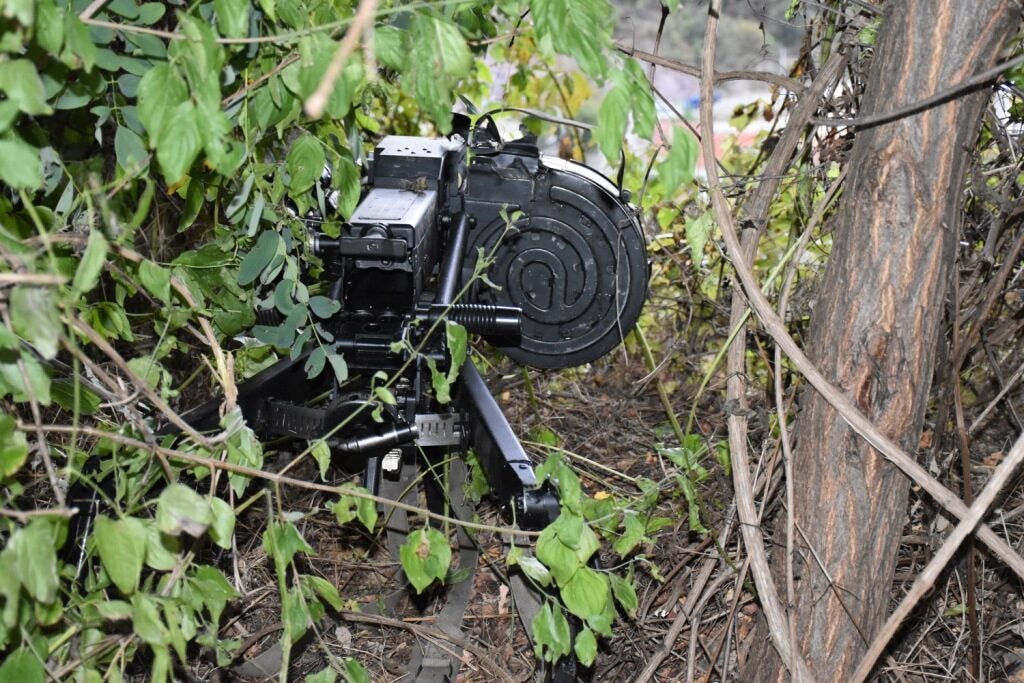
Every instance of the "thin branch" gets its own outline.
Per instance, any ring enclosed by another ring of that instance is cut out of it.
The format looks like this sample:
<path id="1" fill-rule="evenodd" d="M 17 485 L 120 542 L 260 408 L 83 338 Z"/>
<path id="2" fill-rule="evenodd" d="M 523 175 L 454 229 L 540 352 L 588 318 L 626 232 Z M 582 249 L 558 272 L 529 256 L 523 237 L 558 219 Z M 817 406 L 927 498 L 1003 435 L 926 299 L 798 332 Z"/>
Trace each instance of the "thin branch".
<path id="1" fill-rule="evenodd" d="M 316 90 L 306 101 L 304 106 L 307 115 L 314 119 L 319 119 L 323 114 L 330 96 L 347 59 L 354 51 L 362 34 L 372 28 L 373 21 L 379 0 L 361 0 L 357 12 L 337 49 Z"/>
<path id="2" fill-rule="evenodd" d="M 751 569 L 774 646 L 795 680 L 801 683 L 815 680 L 805 662 L 790 639 L 785 617 L 767 559 L 757 513 L 753 500 L 749 466 L 746 453 L 745 418 L 734 414 L 728 417 L 729 442 L 736 499 L 742 534 L 750 559 Z M 711 70 L 714 63 L 718 20 L 721 13 L 722 0 L 712 0 L 705 30 L 701 78 L 700 119 L 702 135 L 701 144 L 714 214 L 723 232 L 732 227 L 732 217 L 714 162 L 714 126 Z M 743 378 L 731 372 L 728 382 L 730 396 L 744 394 Z M 744 352 L 743 345 L 734 344 L 730 349 L 730 356 Z M 737 313 L 738 300 L 734 298 L 733 318 Z"/>
<path id="3" fill-rule="evenodd" d="M 994 84 L 1002 73 L 1024 63 L 1024 53 L 997 65 L 945 90 L 939 92 L 925 99 L 899 108 L 890 112 L 885 112 L 869 116 L 846 119 L 817 118 L 812 121 L 815 125 L 829 127 L 853 127 L 864 129 L 895 121 L 927 110 Z"/>
<path id="4" fill-rule="evenodd" d="M 108 440 L 174 460 L 207 467 L 212 470 L 221 470 L 271 482 L 280 485 L 327 493 L 333 495 L 349 495 L 355 498 L 368 500 L 388 508 L 400 509 L 442 522 L 474 530 L 505 534 L 513 534 L 517 537 L 538 537 L 540 532 L 526 531 L 515 528 L 471 522 L 436 513 L 423 508 L 367 493 L 294 478 L 254 468 L 227 462 L 149 443 L 113 432 L 91 427 L 73 427 L 62 425 L 42 425 L 42 431 L 65 434 L 78 433 Z M 34 426 L 19 422 L 18 429 L 22 431 L 30 431 Z"/>
<path id="5" fill-rule="evenodd" d="M 106 4 L 110 0 L 93 0 L 78 16 L 79 20 L 85 22 L 88 20 Z"/>
<path id="6" fill-rule="evenodd" d="M 765 82 L 787 90 L 796 94 L 801 94 L 806 90 L 805 86 L 797 80 L 769 72 L 759 71 L 715 71 L 711 76 L 712 82 L 716 84 L 729 81 L 741 80 Z M 619 42 L 614 45 L 620 52 L 651 64 L 663 67 L 698 78 L 701 78 L 701 68 L 676 61 L 656 54 L 636 49 Z"/>
<path id="7" fill-rule="evenodd" d="M 16 285 L 57 286 L 66 284 L 68 280 L 62 276 L 40 273 L 0 273 L 0 287 Z"/>
<path id="8" fill-rule="evenodd" d="M 947 538 L 931 560 L 920 573 L 906 594 L 871 644 L 856 670 L 851 680 L 857 683 L 865 680 L 870 674 L 876 661 L 904 620 L 923 596 L 930 590 L 941 573 L 965 540 L 977 527 L 1004 487 L 1024 460 L 1024 433 L 1017 440 L 1004 460 L 997 466 L 990 479 L 966 515 Z"/>

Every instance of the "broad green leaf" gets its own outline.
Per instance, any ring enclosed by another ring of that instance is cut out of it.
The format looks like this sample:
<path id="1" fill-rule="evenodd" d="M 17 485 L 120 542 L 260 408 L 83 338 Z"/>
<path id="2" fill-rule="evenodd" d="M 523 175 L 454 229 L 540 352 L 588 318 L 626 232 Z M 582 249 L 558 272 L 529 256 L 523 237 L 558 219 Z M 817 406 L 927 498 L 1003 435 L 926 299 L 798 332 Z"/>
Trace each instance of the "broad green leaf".
<path id="1" fill-rule="evenodd" d="M 18 430 L 16 426 L 16 421 L 12 416 L 4 414 L 0 416 L 0 480 L 10 477 L 20 470 L 27 458 L 28 452 L 28 446 L 25 434 Z"/>
<path id="2" fill-rule="evenodd" d="M 411 532 L 406 541 L 400 548 L 400 559 L 404 572 L 417 593 L 421 593 L 436 580 L 442 580 L 446 575 L 451 561 L 452 553 L 446 537 L 435 529 L 429 527 Z"/>
<path id="3" fill-rule="evenodd" d="M 567 609 L 577 616 L 584 619 L 604 612 L 606 601 L 610 598 L 608 580 L 601 574 L 586 566 L 579 568 L 567 583 L 562 586 L 560 593 Z"/>
<path id="4" fill-rule="evenodd" d="M 18 286 L 11 290 L 9 303 L 11 319 L 14 331 L 34 346 L 41 356 L 48 360 L 54 358 L 57 354 L 62 327 L 58 310 L 51 290 L 43 287 L 29 286 Z"/>
<path id="5" fill-rule="evenodd" d="M 343 675 L 347 683 L 371 683 L 371 679 L 368 673 L 359 661 L 353 657 L 345 657 L 343 667 Z"/>
<path id="6" fill-rule="evenodd" d="M 139 264 L 139 279 L 144 288 L 161 302 L 168 306 L 171 302 L 171 270 L 147 259 Z"/>
<path id="7" fill-rule="evenodd" d="M 348 378 L 348 369 L 347 364 L 342 355 L 332 351 L 327 353 L 327 359 L 331 366 L 335 374 L 336 381 L 340 384 L 344 383 Z"/>
<path id="8" fill-rule="evenodd" d="M 550 586 L 552 578 L 550 572 L 537 558 L 524 554 L 521 548 L 517 547 L 513 547 L 508 554 L 507 563 L 510 565 L 515 565 L 520 567 L 525 575 L 543 587 Z"/>
<path id="9" fill-rule="evenodd" d="M 275 230 L 267 230 L 261 233 L 254 248 L 245 256 L 239 268 L 238 283 L 243 286 L 247 285 L 255 281 L 274 258 L 281 244 L 281 237 Z"/>
<path id="10" fill-rule="evenodd" d="M 165 63 L 159 63 L 144 75 L 138 87 L 137 96 L 138 105 L 137 110 L 139 119 L 148 131 L 150 147 L 157 148 L 162 136 L 164 123 L 177 107 L 188 100 L 188 90 L 184 80 L 177 74 L 173 67 Z"/>
<path id="11" fill-rule="evenodd" d="M 114 140 L 115 154 L 118 164 L 126 173 L 137 173 L 145 171 L 148 167 L 149 156 L 146 151 L 145 144 L 139 135 L 126 126 L 119 126 L 116 131 Z"/>
<path id="12" fill-rule="evenodd" d="M 191 586 L 202 596 L 202 605 L 210 613 L 212 623 L 218 623 L 224 608 L 231 599 L 237 597 L 237 593 L 221 572 L 214 567 L 206 565 L 197 567 L 190 581 Z"/>
<path id="13" fill-rule="evenodd" d="M 0 394 L 10 393 L 16 402 L 24 402 L 34 398 L 40 405 L 47 406 L 51 404 L 51 380 L 44 365 L 33 354 L 25 353 L 20 356 L 20 366 L 17 354 L 9 354 L 0 363 Z"/>
<path id="14" fill-rule="evenodd" d="M 45 519 L 35 518 L 25 527 L 17 530 L 10 536 L 4 553 L 7 557 L 0 562 L 10 562 L 9 566 L 18 580 L 32 598 L 44 604 L 50 604 L 56 599 L 59 585 L 57 570 L 56 543 L 56 529 L 54 523 Z"/>
<path id="15" fill-rule="evenodd" d="M 22 26 L 27 28 L 32 26 L 34 22 L 35 12 L 35 0 L 6 0 L 0 4 L 0 12 L 4 17 L 16 19 Z"/>
<path id="16" fill-rule="evenodd" d="M 27 647 L 22 647 L 6 655 L 0 667 L 0 681 L 7 681 L 21 683 L 46 683 L 46 671 L 38 656 Z"/>
<path id="17" fill-rule="evenodd" d="M 52 113 L 52 109 L 47 105 L 43 83 L 34 65 L 28 59 L 15 59 L 4 62 L 0 71 L 0 91 L 4 92 L 9 100 L 15 103 L 22 112 L 31 115 L 44 115 Z"/>
<path id="18" fill-rule="evenodd" d="M 210 499 L 210 504 L 212 516 L 212 522 L 209 530 L 211 539 L 219 546 L 227 550 L 231 549 L 233 536 L 236 520 L 234 508 L 224 500 L 215 497 Z"/>
<path id="19" fill-rule="evenodd" d="M 263 548 L 274 561 L 279 576 L 284 576 L 287 566 L 298 551 L 307 554 L 313 554 L 314 550 L 305 540 L 292 522 L 272 523 L 263 534 Z"/>
<path id="20" fill-rule="evenodd" d="M 116 521 L 100 514 L 95 521 L 94 539 L 103 566 L 114 585 L 125 595 L 131 595 L 137 589 L 145 557 L 147 541 L 147 531 L 143 522 L 135 518 L 123 518 Z"/>
<path id="21" fill-rule="evenodd" d="M 331 450 L 327 443 L 322 439 L 318 439 L 310 443 L 309 448 L 311 455 L 318 464 L 321 480 L 326 481 L 326 476 L 331 460 Z"/>
<path id="22" fill-rule="evenodd" d="M 108 250 L 108 242 L 100 229 L 95 227 L 90 230 L 86 248 L 76 270 L 71 289 L 78 295 L 91 291 L 97 283 L 105 263 Z"/>
<path id="23" fill-rule="evenodd" d="M 631 106 L 630 92 L 627 84 L 620 79 L 615 84 L 604 96 L 598 112 L 598 125 L 595 134 L 599 147 L 606 158 L 613 162 L 618 160 L 624 144 L 625 134 Z"/>
<path id="24" fill-rule="evenodd" d="M 556 51 L 574 58 L 586 75 L 601 80 L 608 70 L 606 51 L 611 45 L 612 20 L 615 14 L 608 0 L 530 0 L 531 12 L 538 36 L 543 39 L 550 39 L 552 45 Z"/>
<path id="25" fill-rule="evenodd" d="M 341 598 L 337 588 L 331 583 L 322 577 L 311 575 L 304 575 L 301 579 L 302 583 L 306 585 L 336 611 L 341 611 L 343 606 Z"/>
<path id="26" fill-rule="evenodd" d="M 175 107 L 162 123 L 157 144 L 157 159 L 168 183 L 174 183 L 182 179 L 189 170 L 203 146 L 203 135 L 200 128 L 204 123 L 200 120 L 193 102 L 185 101 Z"/>
<path id="27" fill-rule="evenodd" d="M 177 483 L 169 486 L 159 496 L 155 518 L 158 529 L 163 533 L 174 536 L 185 533 L 196 538 L 203 534 L 213 521 L 210 503 L 192 489 L 182 484 Z"/>
<path id="28" fill-rule="evenodd" d="M 43 184 L 43 169 L 39 150 L 16 137 L 4 139 L 0 139 L 0 182 L 5 183 L 15 189 L 36 190 Z"/>
<path id="29" fill-rule="evenodd" d="M 373 38 L 374 55 L 379 62 L 389 68 L 399 71 L 405 71 L 409 54 L 406 48 L 404 38 L 406 34 L 400 29 L 394 26 L 382 26 L 374 31 Z"/>
<path id="30" fill-rule="evenodd" d="M 577 634 L 574 645 L 574 651 L 577 658 L 584 667 L 588 667 L 592 665 L 596 659 L 597 649 L 597 640 L 592 631 L 588 628 L 584 628 L 581 632 Z"/>
<path id="31" fill-rule="evenodd" d="M 537 558 L 547 566 L 555 580 L 560 585 L 566 583 L 582 564 L 577 555 L 576 550 L 568 546 L 559 539 L 555 525 L 553 524 L 546 527 L 538 538 L 535 551 Z"/>
<path id="32" fill-rule="evenodd" d="M 104 619 L 115 621 L 132 619 L 132 606 L 127 602 L 120 600 L 108 600 L 96 604 L 97 610 Z"/>
<path id="33" fill-rule="evenodd" d="M 612 592 L 616 600 L 630 618 L 635 618 L 638 607 L 638 598 L 632 580 L 624 578 L 612 572 L 607 575 L 611 586 Z"/>
<path id="34" fill-rule="evenodd" d="M 341 487 L 341 497 L 332 507 L 339 524 L 346 524 L 357 517 L 368 531 L 373 532 L 378 518 L 375 502 L 366 498 L 351 495 L 350 491 L 365 494 L 370 492 L 363 487 L 346 484 Z"/>
<path id="35" fill-rule="evenodd" d="M 286 167 L 290 178 L 288 188 L 290 192 L 297 195 L 308 191 L 323 174 L 326 159 L 323 144 L 310 134 L 303 134 L 292 146 L 286 158 Z"/>
<path id="36" fill-rule="evenodd" d="M 153 520 L 147 520 L 146 527 L 146 546 L 145 565 L 157 571 L 171 571 L 176 566 L 178 554 L 180 550 L 180 543 L 178 537 L 161 533 Z"/>
<path id="37" fill-rule="evenodd" d="M 170 635 L 158 609 L 156 602 L 145 594 L 139 593 L 132 597 L 132 616 L 134 633 L 150 646 L 166 646 L 170 641 Z"/>
<path id="38" fill-rule="evenodd" d="M 685 226 L 686 239 L 691 251 L 691 259 L 695 267 L 699 270 L 703 261 L 704 249 L 711 236 L 715 226 L 710 209 L 695 219 L 687 219 Z"/>
<path id="39" fill-rule="evenodd" d="M 229 37 L 243 37 L 248 36 L 250 4 L 249 0 L 214 0 L 214 6 L 217 18 L 218 27 L 222 35 Z"/>
<path id="40" fill-rule="evenodd" d="M 692 182 L 697 157 L 698 147 L 696 140 L 689 132 L 679 126 L 673 130 L 672 145 L 666 157 L 659 166 L 659 175 L 662 185 L 669 196 L 677 192 L 684 186 L 688 185 Z"/>
<path id="41" fill-rule="evenodd" d="M 537 656 L 548 662 L 552 662 L 570 653 L 572 646 L 569 624 L 558 605 L 553 607 L 551 601 L 546 601 L 531 623 L 531 628 Z"/>
<path id="42" fill-rule="evenodd" d="M 302 683 L 334 683 L 337 679 L 337 674 L 332 667 L 329 666 L 316 673 L 306 675 Z"/>
<path id="43" fill-rule="evenodd" d="M 325 319 L 331 317 L 341 309 L 341 304 L 337 300 L 323 296 L 314 296 L 309 299 L 309 308 L 319 317 Z"/>
<path id="44" fill-rule="evenodd" d="M 439 17 L 425 14 L 415 14 L 408 39 L 411 50 L 408 65 L 414 94 L 420 107 L 432 117 L 442 132 L 449 132 L 451 125 L 451 112 L 453 101 L 453 90 L 461 79 L 469 75 L 473 63 L 472 56 L 458 28 L 453 24 Z"/>
<path id="45" fill-rule="evenodd" d="M 623 558 L 627 555 L 639 544 L 646 538 L 646 529 L 644 523 L 634 511 L 625 511 L 623 518 L 624 530 L 620 536 L 613 545 L 613 549 Z"/>
<path id="46" fill-rule="evenodd" d="M 65 13 L 64 30 L 65 39 L 64 44 L 64 50 L 61 55 L 61 62 L 73 69 L 83 69 L 87 72 L 91 72 L 96 59 L 97 49 L 90 35 L 88 27 L 80 20 L 76 12 L 70 11 Z"/>

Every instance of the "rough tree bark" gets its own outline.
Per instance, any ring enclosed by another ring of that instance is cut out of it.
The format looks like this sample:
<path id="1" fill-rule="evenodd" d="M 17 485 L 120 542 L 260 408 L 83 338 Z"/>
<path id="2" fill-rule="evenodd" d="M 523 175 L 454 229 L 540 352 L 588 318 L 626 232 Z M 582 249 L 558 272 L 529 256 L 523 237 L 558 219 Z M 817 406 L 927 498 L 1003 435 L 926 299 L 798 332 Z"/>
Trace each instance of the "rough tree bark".
<path id="1" fill-rule="evenodd" d="M 924 418 L 942 312 L 955 257 L 964 175 L 989 93 L 986 89 L 898 121 L 857 131 L 850 163 L 850 175 L 834 227 L 832 254 L 812 318 L 810 353 L 825 375 L 848 392 L 879 427 L 905 449 L 916 449 Z M 794 456 L 797 596 L 792 608 L 797 645 L 819 681 L 847 680 L 887 615 L 896 554 L 905 520 L 909 480 L 854 434 L 830 406 L 810 389 L 803 397 Z M 1004 42 L 1015 33 L 1020 17 L 1017 3 L 1004 0 L 904 0 L 888 3 L 859 115 L 887 112 L 923 99 L 994 65 Z M 788 677 L 761 624 L 745 664 L 743 680 L 776 680 Z M 776 564 L 784 567 L 783 553 L 777 553 Z"/>

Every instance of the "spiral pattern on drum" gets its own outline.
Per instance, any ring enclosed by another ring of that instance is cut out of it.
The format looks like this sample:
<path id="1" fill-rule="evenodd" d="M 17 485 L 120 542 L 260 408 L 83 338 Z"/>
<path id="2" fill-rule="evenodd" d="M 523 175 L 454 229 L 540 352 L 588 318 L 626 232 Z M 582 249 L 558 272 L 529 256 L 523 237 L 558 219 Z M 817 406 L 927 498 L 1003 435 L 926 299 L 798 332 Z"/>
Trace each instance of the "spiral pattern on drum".
<path id="1" fill-rule="evenodd" d="M 501 349 L 510 357 L 525 364 L 546 368 L 567 367 L 593 361 L 611 350 L 636 321 L 646 293 L 646 264 L 643 238 L 632 219 L 617 205 L 600 208 L 589 199 L 566 187 L 557 186 L 550 189 L 551 202 L 535 203 L 522 207 L 526 215 L 508 229 L 501 218 L 476 231 L 472 248 L 481 247 L 495 258 L 487 277 L 502 289 L 481 288 L 479 300 L 501 305 L 516 306 L 522 308 L 522 339 L 518 347 Z"/>

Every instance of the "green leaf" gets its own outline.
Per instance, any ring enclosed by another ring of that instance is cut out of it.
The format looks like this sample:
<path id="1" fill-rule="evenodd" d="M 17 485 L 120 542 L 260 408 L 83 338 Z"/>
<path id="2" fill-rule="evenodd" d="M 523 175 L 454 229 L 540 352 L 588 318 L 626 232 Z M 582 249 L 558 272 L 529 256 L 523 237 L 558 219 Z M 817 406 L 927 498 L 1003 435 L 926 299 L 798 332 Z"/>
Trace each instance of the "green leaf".
<path id="1" fill-rule="evenodd" d="M 114 145 L 116 158 L 119 165 L 125 172 L 134 173 L 144 172 L 148 167 L 149 156 L 145 148 L 145 144 L 139 135 L 126 126 L 119 126 L 115 133 Z"/>
<path id="2" fill-rule="evenodd" d="M 290 192 L 297 195 L 306 192 L 323 175 L 325 164 L 325 152 L 322 143 L 308 133 L 301 136 L 292 146 L 287 156 L 286 167 L 290 178 L 288 188 Z"/>
<path id="3" fill-rule="evenodd" d="M 613 545 L 613 549 L 623 558 L 627 555 L 639 544 L 645 540 L 646 536 L 646 529 L 644 523 L 634 511 L 625 511 L 623 518 L 624 531 Z"/>
<path id="4" fill-rule="evenodd" d="M 137 589 L 146 551 L 147 531 L 143 522 L 135 518 L 125 518 L 114 521 L 103 515 L 96 517 L 94 539 L 103 566 L 114 585 L 125 595 L 131 595 Z"/>
<path id="5" fill-rule="evenodd" d="M 357 493 L 368 494 L 368 490 L 363 487 L 350 484 L 346 484 L 341 487 L 341 496 L 338 501 L 333 507 L 338 524 L 346 524 L 357 517 L 368 531 L 373 532 L 378 518 L 376 506 L 373 501 L 361 496 L 352 495 L 353 492 Z"/>
<path id="6" fill-rule="evenodd" d="M 164 623 L 154 600 L 141 592 L 132 597 L 132 616 L 134 633 L 151 646 L 167 646 L 170 641 L 170 635 Z"/>
<path id="7" fill-rule="evenodd" d="M 146 541 L 147 546 L 145 560 L 145 565 L 157 571 L 171 571 L 176 566 L 180 545 L 177 537 L 161 533 L 154 522 L 150 521 L 146 525 L 147 536 Z"/>
<path id="8" fill-rule="evenodd" d="M 238 283 L 243 286 L 250 284 L 256 280 L 273 259 L 282 243 L 280 235 L 275 230 L 266 230 L 260 234 L 255 247 L 244 258 L 239 268 Z"/>
<path id="9" fill-rule="evenodd" d="M 318 317 L 326 319 L 331 317 L 341 309 L 341 304 L 337 300 L 323 296 L 312 296 L 309 301 L 309 307 Z"/>
<path id="10" fill-rule="evenodd" d="M 17 137 L 5 139 L 0 139 L 0 180 L 15 189 L 36 190 L 43 184 L 43 168 L 39 150 L 24 142 Z"/>
<path id="11" fill-rule="evenodd" d="M 410 29 L 409 43 L 411 50 L 408 66 L 416 100 L 422 109 L 430 114 L 442 132 L 449 132 L 451 125 L 451 112 L 453 101 L 453 91 L 459 80 L 469 75 L 473 62 L 472 56 L 459 29 L 453 24 L 439 17 L 423 14 L 415 14 Z"/>
<path id="12" fill-rule="evenodd" d="M 686 239 L 691 251 L 691 259 L 695 267 L 699 270 L 702 264 L 705 247 L 715 227 L 711 211 L 707 210 L 699 217 L 695 219 L 687 219 L 685 226 Z"/>
<path id="13" fill-rule="evenodd" d="M 371 683 L 371 679 L 368 673 L 359 661 L 352 657 L 347 657 L 343 659 L 344 664 L 343 675 L 347 683 Z"/>
<path id="14" fill-rule="evenodd" d="M 50 289 L 42 287 L 28 286 L 17 286 L 11 291 L 9 305 L 14 331 L 34 346 L 41 356 L 48 360 L 53 359 L 57 354 L 62 327 L 58 310 Z"/>
<path id="15" fill-rule="evenodd" d="M 91 72 L 96 59 L 97 49 L 90 35 L 88 27 L 79 19 L 77 13 L 69 10 L 65 15 L 64 31 L 65 37 L 65 47 L 61 57 L 63 63 L 73 69 L 81 68 L 87 72 Z"/>
<path id="16" fill-rule="evenodd" d="M 212 624 L 218 623 L 222 612 L 228 601 L 237 597 L 237 593 L 221 572 L 214 567 L 206 565 L 197 567 L 189 583 L 202 595 L 202 604 L 210 612 Z"/>
<path id="17" fill-rule="evenodd" d="M 343 606 L 341 598 L 337 588 L 331 583 L 319 576 L 305 575 L 301 577 L 302 583 L 306 585 L 311 589 L 323 600 L 328 604 L 336 611 L 341 611 Z"/>
<path id="18" fill-rule="evenodd" d="M 157 148 L 162 136 L 165 121 L 170 118 L 171 112 L 188 100 L 188 90 L 185 82 L 168 63 L 159 63 L 143 76 L 137 91 L 137 111 L 139 119 L 148 132 L 150 147 Z"/>
<path id="19" fill-rule="evenodd" d="M 617 601 L 630 618 L 635 618 L 638 607 L 638 598 L 632 581 L 621 577 L 614 573 L 610 573 L 606 576 L 610 581 L 612 593 Z"/>
<path id="20" fill-rule="evenodd" d="M 524 554 L 521 548 L 517 547 L 513 547 L 508 554 L 507 564 L 511 565 L 519 566 L 525 575 L 543 587 L 548 587 L 551 583 L 552 578 L 550 572 L 537 558 Z"/>
<path id="21" fill-rule="evenodd" d="M 435 529 L 427 527 L 410 533 L 406 541 L 400 548 L 400 561 L 407 577 L 417 593 L 421 593 L 436 580 L 441 580 L 446 576 L 451 561 L 452 553 L 446 537 Z"/>
<path id="22" fill-rule="evenodd" d="M 580 567 L 568 582 L 563 585 L 560 593 L 567 609 L 578 617 L 585 619 L 603 612 L 610 593 L 607 579 L 603 575 L 588 567 Z"/>
<path id="23" fill-rule="evenodd" d="M 0 681 L 7 681 L 21 683 L 46 683 L 46 671 L 38 656 L 27 647 L 22 647 L 6 655 L 0 667 Z"/>
<path id="24" fill-rule="evenodd" d="M 59 586 L 57 570 L 56 543 L 56 525 L 47 519 L 35 518 L 27 526 L 16 531 L 10 537 L 3 555 L 8 555 L 0 563 L 7 563 L 15 576 L 30 596 L 41 603 L 50 604 L 56 599 Z"/>
<path id="25" fill-rule="evenodd" d="M 331 460 L 331 453 L 330 448 L 324 439 L 317 439 L 309 444 L 310 453 L 318 465 L 321 480 L 326 481 L 326 476 Z"/>
<path id="26" fill-rule="evenodd" d="M 157 143 L 157 159 L 168 183 L 175 183 L 183 178 L 189 170 L 203 146 L 203 135 L 200 128 L 203 124 L 199 119 L 195 105 L 189 101 L 185 101 L 175 107 L 163 122 Z"/>
<path id="27" fill-rule="evenodd" d="M 218 27 L 222 35 L 236 38 L 248 36 L 250 4 L 249 0 L 214 0 L 214 6 L 217 18 Z"/>
<path id="28" fill-rule="evenodd" d="M 296 527 L 290 522 L 284 523 L 274 523 L 268 527 L 263 536 L 263 548 L 274 561 L 279 576 L 284 576 L 287 566 L 298 551 L 307 554 L 313 554 L 314 550 L 304 539 Z"/>
<path id="29" fill-rule="evenodd" d="M 91 291 L 97 283 L 105 263 L 108 249 L 108 243 L 101 230 L 94 227 L 90 230 L 86 248 L 76 270 L 71 289 L 78 295 Z"/>
<path id="30" fill-rule="evenodd" d="M 537 656 L 548 662 L 552 662 L 563 656 L 568 655 L 572 647 L 569 623 L 558 606 L 552 607 L 552 601 L 546 601 L 531 623 L 531 628 Z"/>
<path id="31" fill-rule="evenodd" d="M 171 270 L 149 260 L 140 262 L 138 275 L 140 282 L 149 293 L 166 305 L 171 304 Z"/>
<path id="32" fill-rule="evenodd" d="M 599 147 L 607 159 L 615 161 L 619 158 L 624 142 L 631 104 L 630 93 L 627 84 L 620 79 L 605 95 L 598 112 L 598 125 L 595 134 Z"/>
<path id="33" fill-rule="evenodd" d="M 26 461 L 28 453 L 27 440 L 25 434 L 18 430 L 16 426 L 16 421 L 11 415 L 3 414 L 0 418 L 0 480 L 6 479 L 19 471 Z"/>
<path id="34" fill-rule="evenodd" d="M 693 135 L 681 127 L 677 127 L 673 130 L 672 145 L 665 159 L 659 166 L 659 175 L 662 185 L 669 196 L 679 191 L 682 187 L 690 184 L 693 180 L 698 150 L 698 145 Z"/>
<path id="35" fill-rule="evenodd" d="M 593 78 L 602 79 L 608 70 L 606 53 L 611 43 L 612 18 L 616 15 L 607 0 L 530 0 L 531 12 L 538 36 L 542 39 L 550 39 L 552 45 L 556 51 L 574 58 L 585 73 Z"/>
<path id="36" fill-rule="evenodd" d="M 592 631 L 588 628 L 584 628 L 576 637 L 574 645 L 574 651 L 577 658 L 584 667 L 588 667 L 592 665 L 596 659 L 597 649 L 597 640 Z"/>
<path id="37" fill-rule="evenodd" d="M 211 539 L 220 547 L 229 551 L 232 547 L 232 541 L 236 520 L 234 508 L 224 500 L 215 497 L 210 499 L 212 522 L 209 530 Z"/>
<path id="38" fill-rule="evenodd" d="M 537 558 L 547 566 L 556 582 L 561 585 L 567 582 L 582 564 L 579 559 L 575 549 L 569 547 L 559 539 L 555 525 L 553 524 L 546 527 L 538 538 L 535 551 Z"/>
<path id="39" fill-rule="evenodd" d="M 348 378 L 348 369 L 347 364 L 342 355 L 332 351 L 327 353 L 327 360 L 330 364 L 335 374 L 336 381 L 340 384 L 344 383 Z"/>
<path id="40" fill-rule="evenodd" d="M 306 675 L 304 679 L 304 683 L 334 683 L 337 679 L 337 673 L 329 666 L 316 673 Z"/>
<path id="41" fill-rule="evenodd" d="M 132 608 L 129 603 L 121 600 L 108 600 L 96 604 L 97 610 L 104 619 L 112 621 L 127 620 L 132 618 Z"/>
<path id="42" fill-rule="evenodd" d="M 46 115 L 52 113 L 52 109 L 47 105 L 44 86 L 34 65 L 28 59 L 14 59 L 4 63 L 0 69 L 0 91 L 6 93 L 8 99 L 17 105 L 21 112 L 31 115 Z"/>
<path id="43" fill-rule="evenodd" d="M 161 493 L 157 502 L 156 521 L 157 527 L 162 533 L 177 536 L 184 532 L 193 537 L 198 537 L 203 534 L 213 521 L 210 503 L 188 486 L 176 483 L 169 486 Z"/>

